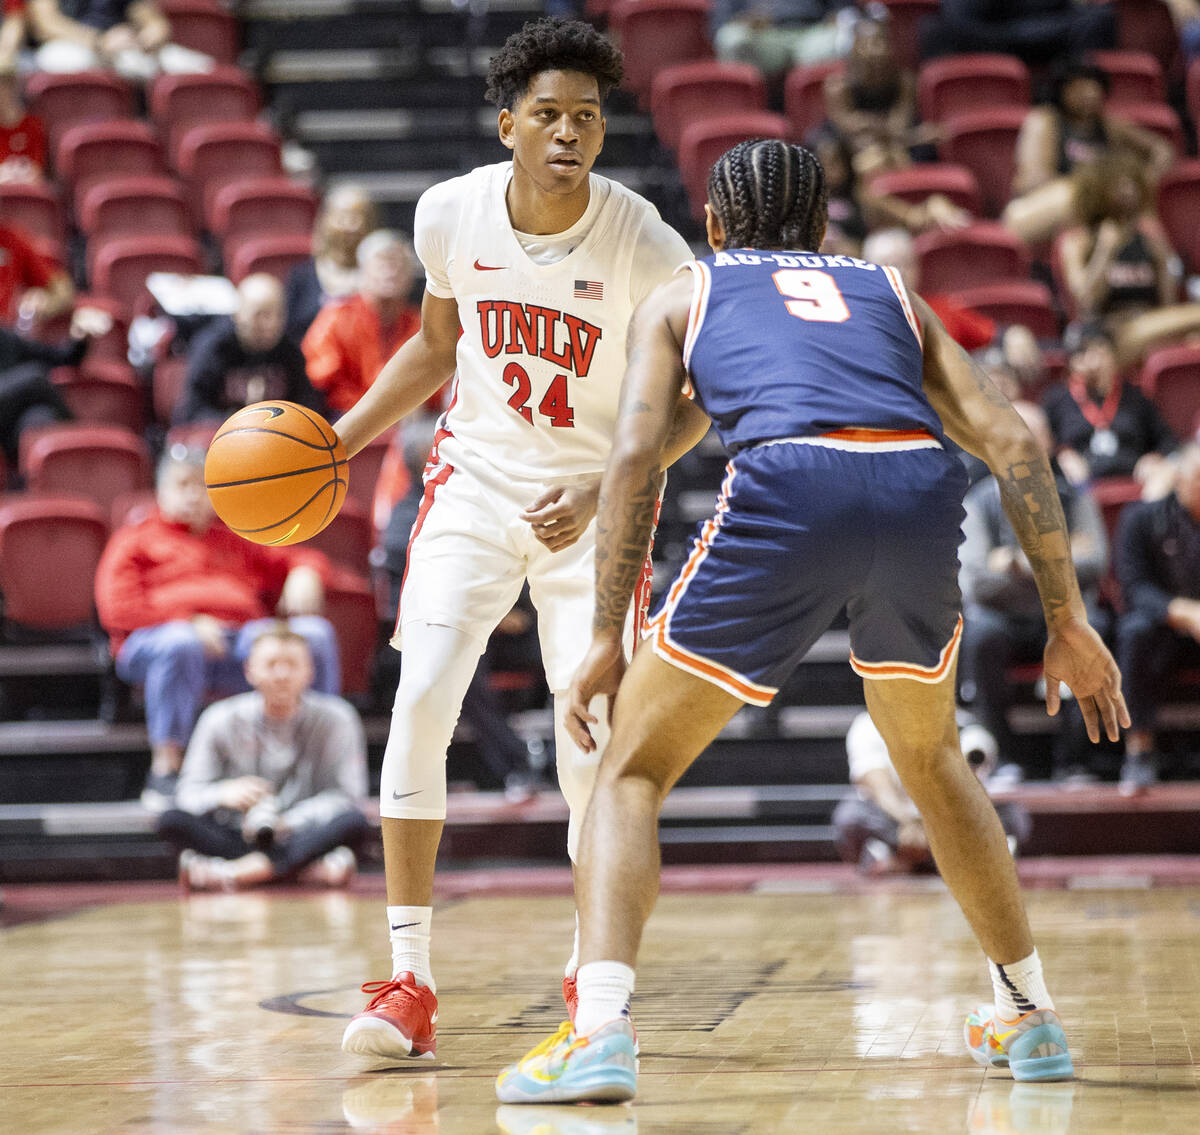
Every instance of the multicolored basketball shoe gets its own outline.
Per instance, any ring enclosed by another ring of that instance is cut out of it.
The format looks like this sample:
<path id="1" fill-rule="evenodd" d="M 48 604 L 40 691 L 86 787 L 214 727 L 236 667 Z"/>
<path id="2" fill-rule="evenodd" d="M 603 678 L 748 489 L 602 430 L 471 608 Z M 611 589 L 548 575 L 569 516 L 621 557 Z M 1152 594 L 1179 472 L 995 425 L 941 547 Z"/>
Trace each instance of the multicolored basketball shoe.
<path id="1" fill-rule="evenodd" d="M 342 1040 L 343 1051 L 354 1054 L 396 1058 L 408 1056 L 434 1058 L 436 1051 L 437 998 L 432 989 L 419 985 L 411 972 L 405 972 L 388 981 L 370 982 L 362 985 L 362 992 L 374 994 L 363 1011 L 352 1018 L 345 1031 Z"/>
<path id="2" fill-rule="evenodd" d="M 1058 1015 L 1051 1009 L 1035 1009 L 1010 1022 L 995 1018 L 992 1005 L 984 1005 L 967 1015 L 964 1027 L 964 1040 L 974 1060 L 985 1067 L 1009 1068 L 1016 1081 L 1048 1081 L 1070 1079 L 1074 1072 L 1065 1034 Z"/>
<path id="3" fill-rule="evenodd" d="M 500 1073 L 496 1082 L 497 1097 L 503 1103 L 612 1102 L 632 1099 L 636 1090 L 637 1062 L 634 1047 L 634 1031 L 629 1021 L 624 1017 L 608 1022 L 585 1036 L 576 1036 L 570 1021 L 563 1022 L 558 1031 Z"/>

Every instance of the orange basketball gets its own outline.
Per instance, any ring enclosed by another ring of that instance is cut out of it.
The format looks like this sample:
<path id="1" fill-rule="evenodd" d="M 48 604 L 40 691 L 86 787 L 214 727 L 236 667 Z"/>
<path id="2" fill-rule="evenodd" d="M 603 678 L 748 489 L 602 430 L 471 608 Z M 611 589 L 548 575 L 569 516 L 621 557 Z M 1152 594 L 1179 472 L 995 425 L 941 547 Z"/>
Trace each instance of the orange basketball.
<path id="1" fill-rule="evenodd" d="M 344 500 L 348 485 L 347 459 L 343 445 L 330 425 L 317 413 L 290 401 L 258 402 L 234 413 L 218 430 L 208 450 L 205 463 L 205 479 L 210 500 L 218 517 L 245 539 L 266 546 L 298 543 L 317 534 L 335 517 Z"/>

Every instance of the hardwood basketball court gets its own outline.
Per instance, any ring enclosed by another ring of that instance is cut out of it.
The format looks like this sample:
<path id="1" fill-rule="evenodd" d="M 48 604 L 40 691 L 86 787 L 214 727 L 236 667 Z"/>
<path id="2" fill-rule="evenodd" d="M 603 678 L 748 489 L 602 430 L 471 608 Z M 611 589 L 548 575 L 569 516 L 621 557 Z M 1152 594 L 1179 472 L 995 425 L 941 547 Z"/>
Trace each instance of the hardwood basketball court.
<path id="1" fill-rule="evenodd" d="M 1195 1045 L 1200 1032 L 1200 886 L 1156 887 L 1094 875 L 1082 890 L 1033 890 L 1029 901 L 1052 989 L 1070 1033 L 1078 1074 L 1074 1084 L 1022 1085 L 973 1065 L 961 1045 L 961 1017 L 989 992 L 982 958 L 937 879 L 869 887 L 827 869 L 745 869 L 740 876 L 675 868 L 648 931 L 634 1009 L 642 1044 L 640 1094 L 633 1107 L 498 1109 L 491 1084 L 497 1070 L 552 1030 L 563 1016 L 558 986 L 573 910 L 560 872 L 531 873 L 527 896 L 511 878 L 494 898 L 496 872 L 450 891 L 435 914 L 435 965 L 441 988 L 439 1060 L 373 1065 L 341 1053 L 338 1042 L 345 1020 L 364 1003 L 357 984 L 386 975 L 386 939 L 378 880 L 364 880 L 355 894 L 286 892 L 176 898 L 162 883 L 105 888 L 6 888 L 9 920 L 39 897 L 50 916 L 12 925 L 0 935 L 5 991 L 0 1017 L 0 1129 L 17 1133 L 237 1132 L 552 1133 L 932 1132 L 1011 1132 L 1161 1135 L 1194 1131 L 1200 1110 Z"/>

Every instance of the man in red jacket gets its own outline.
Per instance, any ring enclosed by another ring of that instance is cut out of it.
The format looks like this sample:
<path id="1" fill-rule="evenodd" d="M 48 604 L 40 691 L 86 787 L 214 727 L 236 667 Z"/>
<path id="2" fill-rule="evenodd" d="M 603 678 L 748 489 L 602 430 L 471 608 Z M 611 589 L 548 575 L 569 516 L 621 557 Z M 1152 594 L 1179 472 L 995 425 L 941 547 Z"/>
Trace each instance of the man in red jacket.
<path id="1" fill-rule="evenodd" d="M 311 550 L 266 547 L 248 543 L 215 520 L 203 481 L 203 452 L 174 445 L 160 463 L 156 484 L 157 510 L 141 522 L 115 531 L 105 550 L 96 575 L 96 602 L 101 622 L 109 635 L 120 679 L 144 685 L 152 764 L 143 799 L 150 806 L 163 806 L 171 795 L 189 735 L 207 691 L 237 692 L 247 689 L 242 665 L 255 638 L 277 613 L 309 642 L 315 665 L 314 689 L 335 694 L 341 690 L 337 640 L 331 624 L 320 616 L 329 564 L 323 554 Z"/>

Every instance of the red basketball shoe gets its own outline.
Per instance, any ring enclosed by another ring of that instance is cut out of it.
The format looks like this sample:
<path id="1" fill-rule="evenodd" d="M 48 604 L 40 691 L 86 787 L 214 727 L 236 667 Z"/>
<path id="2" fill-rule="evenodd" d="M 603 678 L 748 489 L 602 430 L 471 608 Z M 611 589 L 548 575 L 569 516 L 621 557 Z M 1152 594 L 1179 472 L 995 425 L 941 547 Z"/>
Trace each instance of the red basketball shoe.
<path id="1" fill-rule="evenodd" d="M 562 984 L 562 993 L 568 1017 L 571 1023 L 574 1024 L 578 1003 L 577 981 L 575 976 L 563 977 Z"/>
<path id="2" fill-rule="evenodd" d="M 418 985 L 412 972 L 405 972 L 388 981 L 370 982 L 362 985 L 362 992 L 375 994 L 362 1012 L 352 1018 L 343 1035 L 341 1048 L 347 1053 L 395 1058 L 412 1056 L 432 1059 L 436 1053 L 437 997 L 431 989 Z"/>

